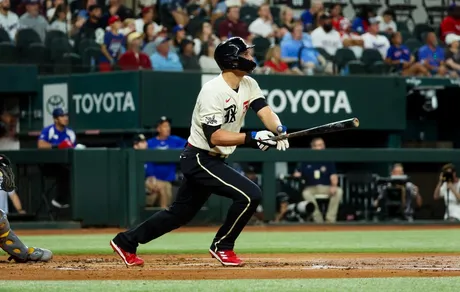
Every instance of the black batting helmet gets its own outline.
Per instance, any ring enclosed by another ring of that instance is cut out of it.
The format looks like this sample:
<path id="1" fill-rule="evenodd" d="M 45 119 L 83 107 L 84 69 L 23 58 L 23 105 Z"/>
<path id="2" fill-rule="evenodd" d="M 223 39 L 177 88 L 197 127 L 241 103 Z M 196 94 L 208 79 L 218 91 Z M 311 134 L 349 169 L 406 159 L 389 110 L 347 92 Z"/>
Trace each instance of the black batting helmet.
<path id="1" fill-rule="evenodd" d="M 256 63 L 252 61 L 240 56 L 244 52 L 249 49 L 254 47 L 253 45 L 249 46 L 241 37 L 233 37 L 219 44 L 215 49 L 214 58 L 221 70 L 240 70 L 245 72 L 250 73 L 255 69 Z"/>

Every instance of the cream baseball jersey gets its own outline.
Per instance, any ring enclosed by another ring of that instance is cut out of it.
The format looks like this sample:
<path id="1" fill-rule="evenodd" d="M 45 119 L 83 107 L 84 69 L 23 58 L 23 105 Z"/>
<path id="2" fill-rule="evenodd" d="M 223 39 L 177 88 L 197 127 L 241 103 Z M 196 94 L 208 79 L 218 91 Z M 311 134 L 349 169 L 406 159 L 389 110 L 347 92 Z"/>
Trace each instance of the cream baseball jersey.
<path id="1" fill-rule="evenodd" d="M 187 142 L 198 148 L 226 155 L 232 154 L 237 146 L 225 147 L 222 146 L 210 147 L 203 131 L 202 124 L 206 124 L 210 126 L 217 126 L 221 125 L 221 129 L 232 132 L 239 133 L 241 129 L 245 116 L 252 102 L 257 99 L 264 98 L 263 94 L 259 86 L 255 80 L 247 75 L 241 81 L 237 92 L 228 85 L 223 78 L 222 73 L 220 75 L 204 84 L 198 96 L 193 113 L 190 134 Z"/>

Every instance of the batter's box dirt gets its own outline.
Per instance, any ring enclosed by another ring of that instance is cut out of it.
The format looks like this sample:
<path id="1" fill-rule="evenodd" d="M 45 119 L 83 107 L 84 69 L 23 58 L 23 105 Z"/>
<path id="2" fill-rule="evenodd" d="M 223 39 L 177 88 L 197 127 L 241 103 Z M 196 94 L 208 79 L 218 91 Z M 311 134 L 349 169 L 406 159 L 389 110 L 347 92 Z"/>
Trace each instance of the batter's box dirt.
<path id="1" fill-rule="evenodd" d="M 116 255 L 56 256 L 52 262 L 45 264 L 41 263 L 21 264 L 0 261 L 0 280 L 35 280 L 39 279 L 48 280 L 118 280 L 122 279 L 157 280 L 228 279 L 273 279 L 300 278 L 399 277 L 460 276 L 460 255 L 450 254 L 242 254 L 241 258 L 247 263 L 244 267 L 223 267 L 215 260 L 206 255 L 182 255 L 166 256 L 154 255 L 142 256 L 147 264 L 142 268 L 127 268 Z M 226 273 L 221 273 L 224 268 Z"/>

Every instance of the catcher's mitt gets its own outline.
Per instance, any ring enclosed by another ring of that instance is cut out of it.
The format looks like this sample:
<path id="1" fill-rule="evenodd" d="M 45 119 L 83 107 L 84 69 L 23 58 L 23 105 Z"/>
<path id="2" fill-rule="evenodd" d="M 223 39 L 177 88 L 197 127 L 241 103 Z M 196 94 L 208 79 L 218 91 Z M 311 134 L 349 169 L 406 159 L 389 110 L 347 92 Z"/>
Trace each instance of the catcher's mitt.
<path id="1" fill-rule="evenodd" d="M 4 155 L 0 153 L 0 175 L 1 189 L 2 189 L 7 192 L 11 192 L 11 191 L 15 190 L 15 180 L 13 172 L 11 167 L 11 163 L 9 159 Z"/>

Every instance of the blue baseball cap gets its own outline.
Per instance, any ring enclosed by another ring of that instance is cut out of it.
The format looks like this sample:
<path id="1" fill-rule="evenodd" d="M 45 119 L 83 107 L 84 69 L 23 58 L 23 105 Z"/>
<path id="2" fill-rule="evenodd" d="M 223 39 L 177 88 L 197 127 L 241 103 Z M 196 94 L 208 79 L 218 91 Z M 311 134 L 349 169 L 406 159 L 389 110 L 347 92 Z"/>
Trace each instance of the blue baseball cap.
<path id="1" fill-rule="evenodd" d="M 63 110 L 65 109 L 59 108 L 55 108 L 52 113 L 53 118 L 56 118 L 62 116 L 66 116 L 67 114 L 67 112 Z"/>
<path id="2" fill-rule="evenodd" d="M 171 31 L 175 34 L 179 31 L 184 30 L 184 27 L 181 25 L 176 25 L 173 29 L 173 31 Z"/>

